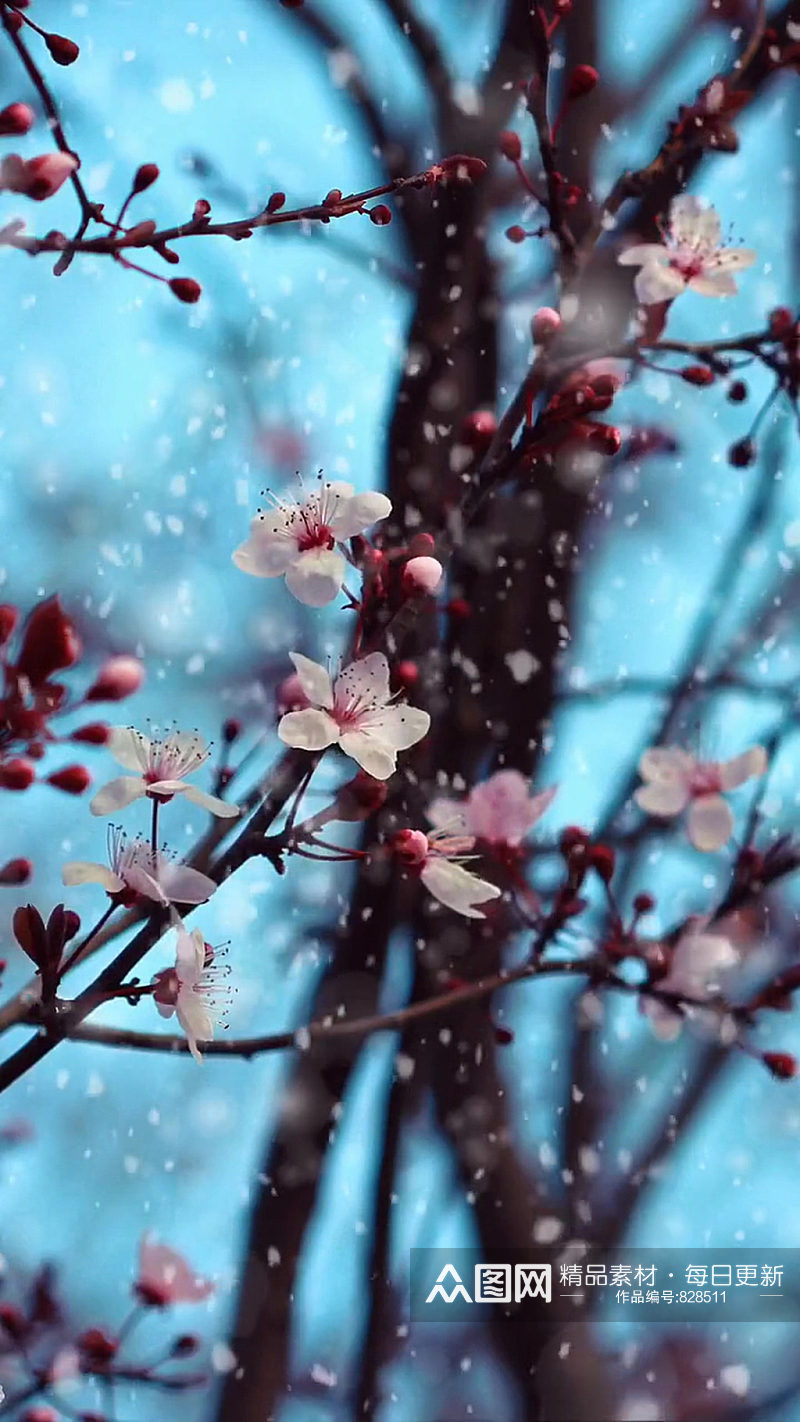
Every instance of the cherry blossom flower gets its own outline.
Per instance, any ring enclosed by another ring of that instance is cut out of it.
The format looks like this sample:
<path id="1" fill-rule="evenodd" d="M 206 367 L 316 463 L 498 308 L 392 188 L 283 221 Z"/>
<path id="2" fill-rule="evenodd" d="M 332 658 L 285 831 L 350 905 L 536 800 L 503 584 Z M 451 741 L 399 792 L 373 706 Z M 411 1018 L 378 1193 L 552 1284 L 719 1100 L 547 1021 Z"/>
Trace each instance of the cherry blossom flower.
<path id="1" fill-rule="evenodd" d="M 184 777 L 194 773 L 208 758 L 210 753 L 204 741 L 194 732 L 175 732 L 162 739 L 153 739 L 131 728 L 117 727 L 110 732 L 107 747 L 121 766 L 135 773 L 114 779 L 99 790 L 90 803 L 90 811 L 97 816 L 112 813 L 145 796 L 165 803 L 178 793 L 220 818 L 233 817 L 239 814 L 238 807 L 186 783 Z"/>
<path id="2" fill-rule="evenodd" d="M 722 794 L 741 786 L 749 779 L 765 774 L 768 755 L 762 746 L 755 746 L 728 761 L 700 761 L 686 750 L 667 747 L 649 748 L 640 759 L 639 770 L 647 784 L 637 790 L 634 798 L 639 806 L 648 813 L 664 818 L 680 815 L 688 806 L 687 829 L 690 841 L 700 851 L 718 850 L 727 842 L 733 832 L 734 818 Z"/>
<path id="3" fill-rule="evenodd" d="M 332 602 L 341 590 L 348 562 L 341 548 L 342 544 L 388 516 L 392 507 L 388 498 L 380 492 L 356 493 L 352 485 L 344 482 L 326 482 L 301 503 L 291 499 L 274 499 L 274 507 L 256 517 L 251 524 L 250 537 L 233 553 L 233 561 L 241 570 L 254 576 L 267 578 L 283 576 L 290 591 L 302 604 L 320 608 Z"/>
<path id="4" fill-rule="evenodd" d="M 397 832 L 392 841 L 393 850 L 405 865 L 416 870 L 428 891 L 442 904 L 465 917 L 476 919 L 484 918 L 485 914 L 474 906 L 500 897 L 502 890 L 462 867 L 461 861 L 475 845 L 472 836 L 454 836 L 435 833 L 428 835 L 419 830 L 406 829 Z"/>
<path id="5" fill-rule="evenodd" d="M 0 191 L 9 191 L 23 194 L 36 201 L 43 201 L 55 193 L 80 165 L 75 155 L 58 152 L 53 152 L 25 160 L 15 154 L 8 154 L 0 162 Z"/>
<path id="6" fill-rule="evenodd" d="M 206 1299 L 216 1291 L 212 1282 L 197 1275 L 182 1255 L 168 1246 L 157 1242 L 151 1234 L 145 1234 L 140 1242 L 138 1275 L 134 1289 L 142 1302 L 154 1307 L 165 1307 L 172 1304 L 201 1302 Z"/>
<path id="7" fill-rule="evenodd" d="M 61 879 L 66 886 L 73 886 L 88 883 L 99 883 L 111 897 L 131 904 L 139 895 L 164 905 L 171 903 L 198 904 L 209 899 L 216 889 L 216 883 L 206 875 L 188 866 L 177 863 L 160 850 L 154 854 L 150 843 L 140 838 L 129 840 L 119 827 L 111 826 L 108 837 L 109 866 L 93 862 L 75 861 L 64 864 Z"/>
<path id="8" fill-rule="evenodd" d="M 519 771 L 509 769 L 498 771 L 487 780 L 474 787 L 464 802 L 442 796 L 434 800 L 427 811 L 428 820 L 438 829 L 451 828 L 493 844 L 517 846 L 545 812 L 557 792 L 557 787 L 551 787 L 535 794 L 530 793 L 528 782 Z"/>
<path id="9" fill-rule="evenodd" d="M 181 926 L 177 931 L 176 959 L 174 967 L 158 972 L 153 979 L 156 985 L 153 996 L 160 1014 L 165 1018 L 175 1014 L 188 1042 L 191 1053 L 199 1063 L 202 1059 L 198 1043 L 212 1040 L 215 1025 L 223 1013 L 230 991 L 225 982 L 227 967 L 219 963 L 220 954 L 204 941 L 202 932 L 197 929 L 190 932 Z"/>
<path id="10" fill-rule="evenodd" d="M 671 202 L 668 231 L 663 243 L 648 243 L 631 246 L 618 255 L 619 264 L 642 266 L 634 282 L 637 299 L 645 305 L 670 301 L 688 288 L 703 295 L 717 297 L 736 294 L 737 288 L 732 273 L 749 267 L 756 261 L 756 252 L 742 248 L 726 248 L 721 245 L 721 224 L 717 212 L 692 195 L 682 194 Z"/>
<path id="11" fill-rule="evenodd" d="M 738 954 L 728 939 L 724 935 L 705 932 L 702 920 L 698 921 L 683 933 L 673 949 L 668 973 L 658 981 L 657 988 L 693 999 L 703 999 L 718 990 L 720 977 L 738 963 Z M 649 1018 L 655 1035 L 665 1041 L 672 1041 L 681 1033 L 684 1017 L 657 999 L 643 996 L 640 1001 L 642 1010 Z"/>
<path id="12" fill-rule="evenodd" d="M 290 654 L 303 690 L 311 703 L 309 708 L 286 713 L 278 724 L 278 735 L 288 746 L 317 752 L 335 744 L 372 776 L 380 780 L 388 779 L 396 768 L 397 752 L 413 746 L 427 734 L 431 717 L 423 710 L 393 700 L 389 682 L 389 664 L 384 654 L 376 652 L 349 664 L 333 683 L 325 668 L 300 654 Z"/>

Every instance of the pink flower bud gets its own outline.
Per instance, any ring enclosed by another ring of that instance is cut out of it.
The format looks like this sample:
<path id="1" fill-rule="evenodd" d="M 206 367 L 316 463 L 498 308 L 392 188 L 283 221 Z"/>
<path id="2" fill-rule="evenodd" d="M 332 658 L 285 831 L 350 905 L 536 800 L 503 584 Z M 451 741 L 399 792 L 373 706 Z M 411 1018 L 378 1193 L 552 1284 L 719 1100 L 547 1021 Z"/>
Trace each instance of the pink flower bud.
<path id="1" fill-rule="evenodd" d="M 76 795 L 82 795 L 91 783 L 91 777 L 88 771 L 83 765 L 73 764 L 62 769 L 48 776 L 47 783 L 65 793 Z"/>
<path id="2" fill-rule="evenodd" d="M 17 886 L 28 882 L 32 875 L 33 865 L 29 859 L 20 857 L 10 860 L 0 868 L 0 885 L 9 886 Z"/>
<path id="3" fill-rule="evenodd" d="M 35 778 L 35 769 L 30 760 L 20 757 L 9 759 L 0 765 L 0 788 L 8 790 L 19 791 L 27 790 Z"/>
<path id="4" fill-rule="evenodd" d="M 532 320 L 532 332 L 534 342 L 538 345 L 543 344 L 551 338 L 560 328 L 562 324 L 562 319 L 557 311 L 549 307 L 543 307 L 536 312 Z"/>
<path id="5" fill-rule="evenodd" d="M 578 64 L 573 71 L 568 82 L 567 93 L 567 98 L 571 100 L 582 97 L 588 94 L 596 87 L 599 78 L 597 70 L 588 64 Z"/>
<path id="6" fill-rule="evenodd" d="M 9 154 L 0 163 L 0 189 L 20 193 L 36 201 L 43 201 L 52 196 L 75 171 L 79 165 L 79 160 L 72 154 L 57 152 L 38 156 L 24 162 L 17 154 Z"/>
<path id="7" fill-rule="evenodd" d="M 18 136 L 26 134 L 30 130 L 35 120 L 35 115 L 33 109 L 25 103 L 17 102 L 9 105 L 0 112 L 0 136 Z"/>
<path id="8" fill-rule="evenodd" d="M 408 556 L 413 557 L 432 556 L 435 551 L 435 540 L 432 535 L 426 532 L 421 532 L 414 535 L 410 540 L 408 546 Z"/>
<path id="9" fill-rule="evenodd" d="M 420 830 L 403 829 L 395 833 L 390 842 L 390 846 L 394 854 L 406 865 L 415 867 L 423 865 L 428 857 L 429 845 L 427 836 Z"/>
<path id="10" fill-rule="evenodd" d="M 97 678 L 86 694 L 86 701 L 120 701 L 135 693 L 140 687 L 144 678 L 144 667 L 137 658 L 127 655 L 112 656 L 101 668 Z"/>
<path id="11" fill-rule="evenodd" d="M 310 704 L 297 673 L 292 673 L 278 686 L 277 697 L 277 709 L 280 716 L 290 711 L 306 709 Z"/>
<path id="12" fill-rule="evenodd" d="M 48 51 L 56 63 L 63 66 L 68 66 L 75 62 L 79 56 L 79 46 L 68 38 L 57 34 L 52 33 L 44 36 Z"/>
<path id="13" fill-rule="evenodd" d="M 499 140 L 499 149 L 502 155 L 511 161 L 517 161 L 521 158 L 522 149 L 520 137 L 517 133 L 511 130 L 505 130 L 500 133 Z"/>
<path id="14" fill-rule="evenodd" d="M 131 191 L 136 194 L 143 192 L 155 183 L 159 176 L 159 167 L 153 162 L 141 165 L 137 170 L 133 179 Z"/>
<path id="15" fill-rule="evenodd" d="M 416 663 L 408 658 L 397 663 L 393 670 L 395 684 L 402 689 L 409 690 L 419 682 L 419 669 Z"/>
<path id="16" fill-rule="evenodd" d="M 433 594 L 439 588 L 443 574 L 442 564 L 435 558 L 423 556 L 411 558 L 406 564 L 403 571 L 403 582 L 407 591 Z"/>
<path id="17" fill-rule="evenodd" d="M 188 304 L 193 304 L 198 301 L 202 293 L 202 289 L 199 283 L 194 279 L 184 277 L 171 279 L 168 284 L 174 295 L 182 302 Z"/>

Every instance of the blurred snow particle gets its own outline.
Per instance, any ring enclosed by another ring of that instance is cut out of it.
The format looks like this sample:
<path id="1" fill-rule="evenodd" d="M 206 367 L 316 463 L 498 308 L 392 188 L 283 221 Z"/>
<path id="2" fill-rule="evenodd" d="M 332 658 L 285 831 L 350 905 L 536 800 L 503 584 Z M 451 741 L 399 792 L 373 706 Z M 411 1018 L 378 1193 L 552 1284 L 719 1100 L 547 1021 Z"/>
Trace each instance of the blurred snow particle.
<path id="1" fill-rule="evenodd" d="M 187 81 L 183 78 L 176 77 L 165 81 L 160 88 L 159 95 L 161 104 L 169 113 L 188 113 L 194 106 L 194 95 Z"/>
<path id="2" fill-rule="evenodd" d="M 555 1216 L 545 1216 L 537 1219 L 534 1225 L 533 1235 L 536 1243 L 541 1244 L 550 1244 L 559 1239 L 563 1231 L 562 1222 Z"/>
<path id="3" fill-rule="evenodd" d="M 506 654 L 505 661 L 514 680 L 521 685 L 528 682 L 539 669 L 541 664 L 538 659 L 525 649 Z"/>
<path id="4" fill-rule="evenodd" d="M 720 1372 L 720 1381 L 727 1390 L 739 1397 L 745 1397 L 749 1391 L 750 1381 L 750 1374 L 748 1368 L 743 1364 L 732 1364 L 722 1368 Z"/>

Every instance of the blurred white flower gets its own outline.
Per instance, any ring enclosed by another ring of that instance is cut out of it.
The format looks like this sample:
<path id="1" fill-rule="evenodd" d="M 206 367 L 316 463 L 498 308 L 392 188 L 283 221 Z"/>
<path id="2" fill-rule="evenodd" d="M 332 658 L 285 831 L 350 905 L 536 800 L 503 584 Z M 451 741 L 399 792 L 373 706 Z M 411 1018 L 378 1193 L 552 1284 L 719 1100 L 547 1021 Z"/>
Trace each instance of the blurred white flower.
<path id="1" fill-rule="evenodd" d="M 467 798 L 461 801 L 446 797 L 439 797 L 432 802 L 426 816 L 437 829 L 452 827 L 490 843 L 518 846 L 524 837 L 542 816 L 556 794 L 556 786 L 531 795 L 528 781 L 519 771 L 510 769 L 499 771 L 471 790 Z"/>
<path id="2" fill-rule="evenodd" d="M 704 999 L 719 988 L 721 976 L 739 962 L 737 951 L 724 935 L 704 932 L 699 922 L 683 933 L 673 949 L 668 974 L 657 982 L 657 988 L 693 999 Z M 640 1000 L 643 1012 L 648 1016 L 655 1034 L 663 1041 L 674 1040 L 681 1032 L 684 1019 L 680 1013 L 654 998 L 642 996 Z"/>
<path id="3" fill-rule="evenodd" d="M 473 848 L 474 840 L 471 836 L 450 836 L 434 833 L 428 836 L 423 831 L 407 829 L 396 833 L 392 842 L 393 850 L 405 865 L 416 870 L 428 891 L 442 904 L 465 917 L 476 919 L 484 918 L 485 914 L 474 906 L 500 897 L 501 889 L 464 868 L 460 861 Z"/>
<path id="4" fill-rule="evenodd" d="M 753 777 L 763 775 L 767 768 L 767 755 L 763 746 L 755 746 L 728 761 L 700 761 L 684 749 L 663 747 L 647 749 L 641 758 L 638 770 L 647 783 L 635 792 L 635 799 L 640 808 L 653 815 L 669 818 L 679 815 L 689 806 L 687 828 L 691 843 L 701 851 L 713 851 L 722 847 L 732 835 L 734 824 L 733 815 L 722 793 L 735 789 Z"/>
<path id="5" fill-rule="evenodd" d="M 165 1017 L 175 1014 L 188 1042 L 191 1053 L 198 1062 L 202 1060 L 198 1043 L 212 1041 L 215 1026 L 223 1012 L 230 995 L 230 988 L 226 985 L 227 968 L 219 963 L 220 955 L 206 943 L 199 928 L 191 932 L 180 926 L 177 930 L 176 958 L 174 967 L 158 972 L 153 980 L 156 985 L 153 996 L 160 1014 Z"/>
<path id="6" fill-rule="evenodd" d="M 168 1246 L 159 1243 L 149 1234 L 145 1234 L 140 1242 L 139 1269 L 135 1289 L 142 1302 L 154 1307 L 164 1307 L 171 1304 L 203 1301 L 216 1291 L 212 1282 L 197 1275 L 182 1255 Z"/>

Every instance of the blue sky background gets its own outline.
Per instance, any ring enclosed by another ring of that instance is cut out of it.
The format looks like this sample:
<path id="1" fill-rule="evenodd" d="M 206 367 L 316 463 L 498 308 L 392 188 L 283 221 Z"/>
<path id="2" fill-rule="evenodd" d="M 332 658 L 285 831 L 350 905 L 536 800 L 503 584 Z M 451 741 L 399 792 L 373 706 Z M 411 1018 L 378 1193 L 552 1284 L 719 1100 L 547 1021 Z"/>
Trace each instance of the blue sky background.
<path id="1" fill-rule="evenodd" d="M 264 720 L 253 671 L 281 664 L 295 645 L 312 655 L 338 651 L 344 623 L 333 614 L 308 619 L 280 586 L 243 579 L 229 561 L 265 486 L 285 487 L 287 471 L 259 448 L 256 425 L 291 425 L 307 442 L 307 465 L 373 488 L 410 305 L 407 292 L 370 267 L 370 253 L 404 263 L 401 234 L 356 217 L 323 232 L 183 243 L 183 270 L 204 284 L 198 307 L 179 306 L 162 286 L 87 257 L 56 282 L 47 262 L 0 251 L 0 492 L 2 597 L 24 606 L 57 589 L 102 650 L 140 650 L 149 676 L 124 718 L 196 726 L 211 739 L 231 710 Z M 220 1283 L 215 1300 L 178 1318 L 217 1345 L 226 1337 L 251 1193 L 288 1062 L 171 1061 L 64 1045 L 2 1099 L 0 1121 L 30 1117 L 37 1136 L 0 1159 L 0 1249 L 14 1271 L 52 1259 L 63 1271 L 76 1319 L 114 1324 L 124 1313 L 139 1233 L 150 1227 Z M 135 210 L 162 223 L 180 220 L 214 186 L 191 173 L 191 155 L 202 155 L 232 190 L 231 201 L 214 198 L 215 216 L 240 216 L 280 187 L 293 204 L 380 180 L 354 108 L 294 17 L 271 0 L 74 3 L 36 0 L 39 22 L 67 31 L 81 46 L 81 62 L 52 76 L 89 193 L 115 209 L 137 164 L 158 161 L 163 177 Z M 569 670 L 574 681 L 604 679 L 621 671 L 658 675 L 675 666 L 724 544 L 752 492 L 755 470 L 733 471 L 723 457 L 765 387 L 755 375 L 747 408 L 650 373 L 620 400 L 620 416 L 677 428 L 682 451 L 624 471 L 587 535 L 586 569 Z M 800 1097 L 743 1058 L 675 1154 L 631 1236 L 649 1244 L 797 1245 Z M 299 1294 L 298 1367 L 316 1362 L 339 1378 L 328 1403 L 292 1403 L 280 1422 L 344 1422 L 343 1393 L 353 1366 L 373 1111 L 382 1107 L 393 1043 L 371 1042 L 349 1093 Z M 797 298 L 796 255 L 788 238 L 796 214 L 796 109 L 781 82 L 746 115 L 740 153 L 707 163 L 694 189 L 715 202 L 738 239 L 760 253 L 737 298 L 718 304 L 682 297 L 669 331 L 688 338 L 757 328 L 769 306 Z M 307 863 L 278 883 L 252 862 L 197 916 L 210 942 L 228 939 L 237 992 L 229 1019 L 232 1033 L 278 1029 L 301 1021 L 320 959 L 313 928 L 334 916 L 347 877 Z M 541 780 L 561 787 L 544 829 L 598 820 L 615 774 L 635 757 L 654 704 L 645 698 L 564 712 Z M 564 1086 L 558 1027 L 567 1003 L 558 986 L 523 987 L 506 1005 L 517 1039 L 507 1050 L 507 1078 L 523 1153 L 557 1160 Z M 33 894 L 44 908 L 57 901 L 64 858 L 103 858 L 105 827 L 82 806 L 44 787 L 14 801 L 6 850 L 36 858 Z M 447 1159 L 421 1127 L 406 1153 L 396 1247 L 401 1270 L 411 1244 L 469 1243 L 470 1219 Z M 423 1422 L 464 1398 L 499 1422 L 518 1420 L 480 1338 L 467 1337 L 464 1382 L 436 1378 L 436 1359 L 421 1345 L 419 1367 L 395 1369 L 398 1400 L 384 1411 L 391 1422 Z M 667 118 L 730 53 L 720 26 L 698 41 L 640 114 L 599 143 L 598 185 L 652 153 Z M 606 1018 L 608 1082 L 631 1100 L 614 1150 L 623 1150 L 687 1046 L 658 1045 L 626 1002 Z M 781 479 L 772 518 L 721 618 L 721 638 L 781 565 L 793 569 L 799 540 L 797 434 L 784 412 L 774 418 Z M 379 97 L 416 126 L 423 96 L 406 56 L 371 0 L 322 7 L 354 38 Z M 603 0 L 603 72 L 630 81 L 694 10 L 693 3 Z M 433 0 L 424 6 L 465 86 L 476 77 L 501 5 Z M 668 921 L 705 903 L 725 881 L 726 866 L 678 849 L 652 864 Z M 507 310 L 505 362 L 509 385 L 524 363 L 541 260 L 503 242 L 498 222 L 497 249 L 516 295 Z M 703 738 L 728 755 L 773 725 L 778 707 L 730 697 L 704 723 Z M 765 809 L 777 825 L 793 826 L 798 799 L 795 736 L 774 766 Z M 185 849 L 204 825 L 192 806 L 172 804 L 161 822 L 174 847 Z M 796 673 L 797 643 L 784 638 L 761 655 L 754 673 L 779 680 Z M 194 1393 L 168 1401 L 177 1422 L 210 1422 L 213 1398 Z M 73 197 L 69 190 L 27 217 L 70 228 Z M 134 1391 L 119 1404 L 123 1422 L 153 1418 L 152 1400 Z M 0 68 L 3 102 L 29 96 L 6 55 Z M 154 1026 L 148 1006 L 105 1010 L 104 1020 Z M 101 892 L 87 887 L 70 900 L 88 922 L 103 908 Z M 10 987 L 25 979 L 25 963 L 4 935 Z M 794 1022 L 780 1020 L 780 1047 L 800 1046 Z M 112 769 L 101 751 L 90 757 L 99 780 Z M 2 197 L 0 217 L 20 213 L 22 200 Z M 125 825 L 145 829 L 144 808 L 131 808 Z M 398 982 L 407 971 L 406 944 L 396 944 Z M 152 971 L 169 962 L 166 944 L 151 953 Z M 41 126 L 19 148 L 41 150 Z"/>

